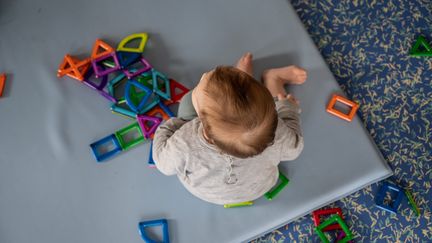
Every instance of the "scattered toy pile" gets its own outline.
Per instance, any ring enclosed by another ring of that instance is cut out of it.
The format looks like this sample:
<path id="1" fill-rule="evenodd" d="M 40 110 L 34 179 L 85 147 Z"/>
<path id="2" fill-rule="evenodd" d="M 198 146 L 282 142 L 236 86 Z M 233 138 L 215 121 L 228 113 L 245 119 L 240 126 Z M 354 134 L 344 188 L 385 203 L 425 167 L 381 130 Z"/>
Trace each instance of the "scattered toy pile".
<path id="1" fill-rule="evenodd" d="M 172 79 L 168 79 L 165 75 L 154 69 L 148 61 L 142 56 L 148 37 L 147 33 L 137 33 L 128 36 L 121 41 L 116 50 L 104 41 L 97 39 L 93 47 L 91 57 L 81 60 L 68 54 L 64 58 L 58 70 L 58 78 L 66 75 L 83 83 L 97 92 L 112 103 L 111 112 L 136 121 L 112 134 L 95 142 L 90 145 L 95 157 L 98 162 L 104 161 L 119 153 L 146 141 L 151 141 L 156 130 L 162 121 L 174 116 L 168 106 L 178 102 L 189 90 L 179 83 Z M 138 47 L 130 47 L 134 41 L 139 41 Z M 154 165 L 152 158 L 150 156 L 148 165 Z"/>
<path id="2" fill-rule="evenodd" d="M 93 143 L 90 146 L 97 161 L 101 162 L 146 141 L 151 141 L 157 128 L 163 120 L 167 120 L 174 115 L 168 106 L 178 102 L 190 90 L 172 79 L 168 79 L 165 75 L 154 69 L 151 65 L 142 55 L 148 37 L 147 33 L 136 33 L 128 36 L 121 41 L 116 50 L 102 40 L 96 39 L 90 58 L 80 60 L 68 54 L 64 58 L 58 70 L 58 78 L 66 75 L 83 83 L 97 92 L 112 103 L 111 112 L 136 121 L 112 134 Z M 144 241 L 153 242 L 145 233 L 145 228 L 163 225 L 163 242 L 169 242 L 168 223 L 166 219 L 147 221 L 139 223 L 139 231 Z M 152 143 L 150 149 L 149 166 L 154 168 L 154 162 L 152 156 Z M 0 96 L 5 77 L 0 75 Z M 130 47 L 132 41 L 139 41 L 138 47 Z"/>

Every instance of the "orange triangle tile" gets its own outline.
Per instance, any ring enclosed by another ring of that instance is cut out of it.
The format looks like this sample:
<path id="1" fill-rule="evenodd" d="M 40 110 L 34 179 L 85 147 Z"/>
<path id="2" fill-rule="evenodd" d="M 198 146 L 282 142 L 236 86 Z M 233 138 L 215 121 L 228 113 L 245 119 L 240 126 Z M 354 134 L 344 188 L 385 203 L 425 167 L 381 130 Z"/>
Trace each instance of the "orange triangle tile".
<path id="1" fill-rule="evenodd" d="M 94 44 L 91 56 L 91 59 L 96 59 L 102 56 L 106 55 L 115 51 L 110 45 L 103 41 L 99 39 L 96 39 L 95 44 Z"/>
<path id="2" fill-rule="evenodd" d="M 58 77 L 62 77 L 65 75 L 83 82 L 84 76 L 88 70 L 90 66 L 90 58 L 89 58 L 82 60 L 82 61 L 68 54 L 66 54 L 64 58 L 62 63 L 60 64 L 57 75 Z"/>
<path id="3" fill-rule="evenodd" d="M 170 119 L 169 115 L 159 106 L 156 106 L 153 108 L 144 115 L 150 116 L 159 117 L 166 121 Z"/>

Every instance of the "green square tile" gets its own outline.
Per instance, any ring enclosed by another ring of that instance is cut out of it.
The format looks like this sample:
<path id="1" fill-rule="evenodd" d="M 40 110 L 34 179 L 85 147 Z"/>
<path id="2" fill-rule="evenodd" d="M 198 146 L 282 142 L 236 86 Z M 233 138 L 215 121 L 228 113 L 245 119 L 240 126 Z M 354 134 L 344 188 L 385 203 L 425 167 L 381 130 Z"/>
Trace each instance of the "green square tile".
<path id="1" fill-rule="evenodd" d="M 323 243 L 330 243 L 330 242 L 322 230 L 328 226 L 336 223 L 340 225 L 346 236 L 341 240 L 337 242 L 340 243 L 345 243 L 353 239 L 354 238 L 352 232 L 351 232 L 346 224 L 341 217 L 337 214 L 335 214 L 323 222 L 318 226 L 315 228 L 315 232 L 316 232 Z"/>
<path id="2" fill-rule="evenodd" d="M 138 123 L 136 122 L 116 132 L 115 135 L 119 142 L 123 150 L 127 150 L 145 141 L 145 139 L 140 128 Z M 127 139 L 127 136 L 131 136 L 134 132 L 139 135 L 136 137 L 131 138 L 133 139 Z"/>
<path id="3" fill-rule="evenodd" d="M 287 179 L 279 170 L 279 178 L 280 184 L 276 186 L 276 187 L 265 194 L 265 197 L 269 200 L 271 200 L 275 198 L 283 189 L 289 183 L 289 179 Z"/>

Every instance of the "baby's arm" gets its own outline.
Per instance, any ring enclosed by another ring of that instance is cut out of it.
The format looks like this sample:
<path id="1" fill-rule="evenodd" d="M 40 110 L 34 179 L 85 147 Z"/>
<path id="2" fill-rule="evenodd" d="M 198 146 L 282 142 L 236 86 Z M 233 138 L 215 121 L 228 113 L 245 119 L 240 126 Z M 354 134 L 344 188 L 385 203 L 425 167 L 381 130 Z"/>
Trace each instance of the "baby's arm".
<path id="1" fill-rule="evenodd" d="M 289 160 L 293 160 L 299 156 L 304 146 L 300 123 L 299 113 L 300 114 L 299 102 L 290 94 L 287 95 L 285 90 L 284 85 L 289 84 L 300 84 L 304 83 L 307 77 L 306 71 L 296 66 L 286 66 L 288 67 L 277 68 L 268 70 L 263 73 L 263 82 L 274 98 L 277 97 L 276 106 L 278 117 L 282 119 L 284 124 L 281 130 L 281 134 L 276 134 L 282 137 L 280 138 L 283 142 L 281 150 L 281 161 Z"/>
<path id="2" fill-rule="evenodd" d="M 276 106 L 278 117 L 282 119 L 284 124 L 283 134 L 281 134 L 282 138 L 281 161 L 292 160 L 296 159 L 302 151 L 304 146 L 304 142 L 300 125 L 300 109 L 297 103 L 288 95 L 288 97 L 282 98 L 280 96 L 278 101 L 276 101 Z"/>
<path id="3" fill-rule="evenodd" d="M 179 144 L 176 140 L 175 136 L 173 136 L 177 130 L 181 128 L 187 121 L 177 118 L 171 118 L 159 127 L 156 131 L 153 142 L 153 157 L 155 164 L 159 171 L 166 175 L 172 175 L 176 174 L 177 170 L 176 169 L 180 160 L 179 156 L 181 153 L 180 149 L 178 148 Z"/>

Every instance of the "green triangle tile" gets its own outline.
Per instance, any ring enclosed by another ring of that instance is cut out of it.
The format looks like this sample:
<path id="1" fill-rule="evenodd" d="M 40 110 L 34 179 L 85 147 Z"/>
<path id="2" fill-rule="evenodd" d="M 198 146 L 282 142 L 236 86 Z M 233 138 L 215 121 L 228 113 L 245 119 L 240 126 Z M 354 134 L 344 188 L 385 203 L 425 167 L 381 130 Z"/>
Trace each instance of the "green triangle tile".
<path id="1" fill-rule="evenodd" d="M 432 49 L 428 42 L 427 41 L 423 36 L 419 36 L 416 41 L 410 52 L 410 55 L 413 56 L 432 56 Z M 426 50 L 419 50 L 420 47 L 422 47 Z"/>

